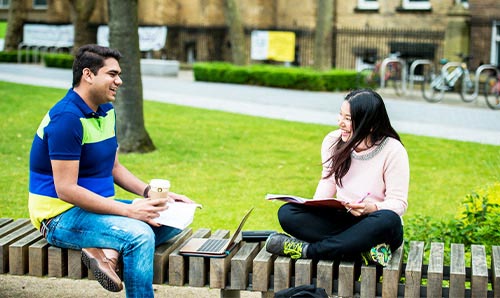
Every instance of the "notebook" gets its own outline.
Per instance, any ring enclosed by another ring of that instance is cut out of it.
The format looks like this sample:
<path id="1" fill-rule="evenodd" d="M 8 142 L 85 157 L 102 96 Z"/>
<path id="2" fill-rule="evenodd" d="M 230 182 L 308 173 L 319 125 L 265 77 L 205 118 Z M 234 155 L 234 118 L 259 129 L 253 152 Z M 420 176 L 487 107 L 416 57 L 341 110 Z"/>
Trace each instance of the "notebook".
<path id="1" fill-rule="evenodd" d="M 227 256 L 236 245 L 236 240 L 242 229 L 246 221 L 253 209 L 252 207 L 244 216 L 240 222 L 234 234 L 229 239 L 225 238 L 224 239 L 202 238 L 191 238 L 179 251 L 182 255 L 193 256 L 218 257 L 223 257 Z"/>

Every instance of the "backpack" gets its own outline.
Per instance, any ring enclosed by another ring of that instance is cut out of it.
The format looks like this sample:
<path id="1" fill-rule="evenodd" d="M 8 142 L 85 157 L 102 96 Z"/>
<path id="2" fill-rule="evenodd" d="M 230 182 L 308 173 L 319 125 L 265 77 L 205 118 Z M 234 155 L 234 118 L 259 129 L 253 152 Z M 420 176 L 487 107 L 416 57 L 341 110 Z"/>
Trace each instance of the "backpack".
<path id="1" fill-rule="evenodd" d="M 293 287 L 281 290 L 275 293 L 275 298 L 329 298 L 324 288 L 318 288 L 314 285 L 300 285 L 302 286 Z"/>

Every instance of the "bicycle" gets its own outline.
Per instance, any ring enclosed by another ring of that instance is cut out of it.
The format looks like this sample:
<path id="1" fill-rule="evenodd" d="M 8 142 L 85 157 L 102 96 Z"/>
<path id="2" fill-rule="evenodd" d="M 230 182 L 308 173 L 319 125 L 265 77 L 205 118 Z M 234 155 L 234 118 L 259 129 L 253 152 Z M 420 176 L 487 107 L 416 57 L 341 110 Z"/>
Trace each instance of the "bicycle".
<path id="1" fill-rule="evenodd" d="M 459 93 L 461 99 L 465 102 L 472 102 L 477 98 L 476 85 L 472 80 L 470 76 L 470 72 L 468 68 L 468 63 L 472 56 L 468 55 L 458 54 L 457 56 L 462 59 L 462 63 L 454 62 L 449 62 L 445 59 L 441 59 L 440 64 L 443 65 L 439 74 L 436 74 L 433 69 L 428 69 L 424 74 L 424 79 L 422 85 L 422 94 L 425 100 L 429 102 L 438 102 L 442 100 L 445 92 L 454 90 L 456 85 L 460 80 L 461 86 Z"/>
<path id="2" fill-rule="evenodd" d="M 395 90 L 396 95 L 401 96 L 404 92 L 405 87 L 404 84 L 404 77 L 403 73 L 406 65 L 404 61 L 398 57 L 401 55 L 398 53 L 391 53 L 388 57 L 381 61 L 377 62 L 373 68 L 368 68 L 361 71 L 360 73 L 369 72 L 366 78 L 367 86 L 377 86 L 382 88 L 385 87 L 386 82 L 389 82 Z M 383 81 L 380 79 L 383 78 Z"/>
<path id="3" fill-rule="evenodd" d="M 489 108 L 493 109 L 494 110 L 500 110 L 500 72 L 497 67 L 486 80 L 484 87 L 484 94 L 486 102 Z"/>

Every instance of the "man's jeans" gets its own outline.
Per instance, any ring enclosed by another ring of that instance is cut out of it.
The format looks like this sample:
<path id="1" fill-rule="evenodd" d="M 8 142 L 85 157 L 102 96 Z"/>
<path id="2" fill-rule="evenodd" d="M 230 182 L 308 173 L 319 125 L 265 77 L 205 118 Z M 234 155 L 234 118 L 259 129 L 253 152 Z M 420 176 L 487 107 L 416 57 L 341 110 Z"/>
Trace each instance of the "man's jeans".
<path id="1" fill-rule="evenodd" d="M 48 225 L 47 241 L 52 245 L 63 248 L 78 249 L 91 247 L 116 249 L 120 253 L 123 259 L 123 275 L 127 297 L 154 297 L 153 286 L 153 264 L 155 247 L 180 233 L 180 229 L 165 226 L 153 227 L 142 221 L 120 216 L 91 213 L 78 207 L 74 207 L 53 218 Z M 128 204 L 132 201 L 121 201 Z"/>

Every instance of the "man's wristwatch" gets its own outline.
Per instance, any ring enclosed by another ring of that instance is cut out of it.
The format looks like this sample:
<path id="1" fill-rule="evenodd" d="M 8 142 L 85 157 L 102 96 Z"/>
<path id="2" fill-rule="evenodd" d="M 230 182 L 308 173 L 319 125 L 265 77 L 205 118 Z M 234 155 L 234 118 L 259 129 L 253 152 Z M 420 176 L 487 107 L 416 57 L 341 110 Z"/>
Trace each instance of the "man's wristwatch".
<path id="1" fill-rule="evenodd" d="M 143 195 L 144 198 L 148 198 L 149 196 L 149 192 L 151 188 L 152 187 L 148 184 L 144 190 Z"/>

